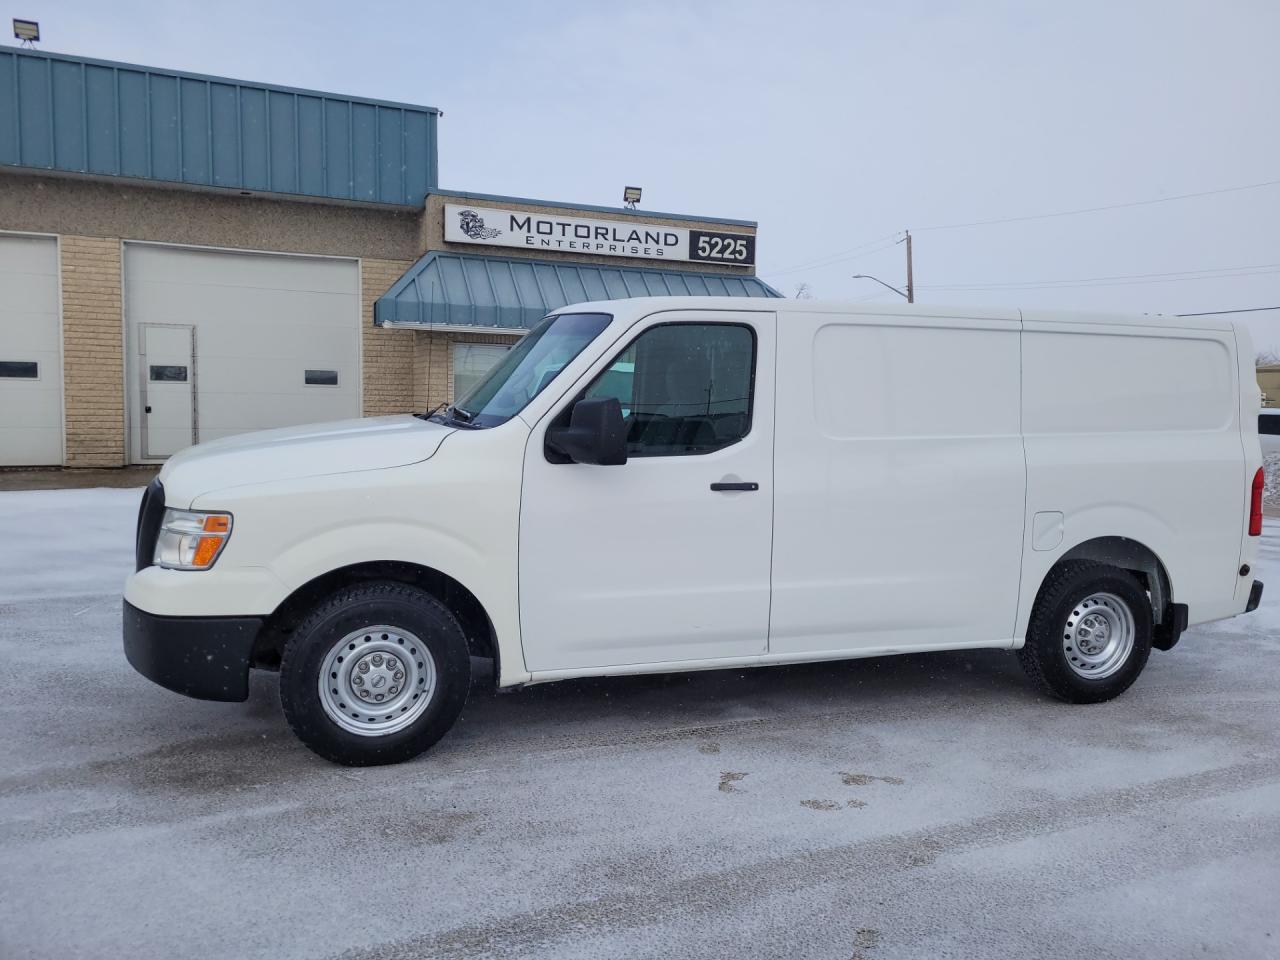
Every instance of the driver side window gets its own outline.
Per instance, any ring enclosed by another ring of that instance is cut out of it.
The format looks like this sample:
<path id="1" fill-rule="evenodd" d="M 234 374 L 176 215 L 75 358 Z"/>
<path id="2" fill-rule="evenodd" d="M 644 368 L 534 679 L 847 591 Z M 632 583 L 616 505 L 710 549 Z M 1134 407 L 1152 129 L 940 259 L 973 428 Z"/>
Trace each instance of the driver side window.
<path id="1" fill-rule="evenodd" d="M 755 334 L 750 327 L 739 324 L 711 323 L 670 323 L 652 327 L 640 334 L 586 390 L 585 397 L 614 397 L 620 401 L 627 428 L 628 457 L 704 454 L 731 445 L 746 436 L 750 427 L 755 358 Z"/>

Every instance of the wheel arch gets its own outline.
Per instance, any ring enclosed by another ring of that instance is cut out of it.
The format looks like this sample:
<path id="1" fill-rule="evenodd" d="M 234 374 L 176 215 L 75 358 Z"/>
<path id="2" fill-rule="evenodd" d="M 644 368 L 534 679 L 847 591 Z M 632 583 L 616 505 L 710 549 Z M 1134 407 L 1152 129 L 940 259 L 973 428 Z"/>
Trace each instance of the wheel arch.
<path id="1" fill-rule="evenodd" d="M 1187 624 L 1187 607 L 1175 601 L 1174 586 L 1166 565 L 1157 553 L 1140 540 L 1123 536 L 1099 536 L 1082 541 L 1061 554 L 1045 572 L 1037 588 L 1036 601 L 1056 569 L 1063 563 L 1078 560 L 1086 560 L 1105 564 L 1128 571 L 1135 576 L 1148 595 L 1151 604 L 1153 636 L 1152 643 L 1155 648 L 1168 651 L 1176 644 Z"/>
<path id="2" fill-rule="evenodd" d="M 1168 570 L 1155 551 L 1136 539 L 1120 536 L 1100 536 L 1079 543 L 1060 555 L 1045 576 L 1041 585 L 1058 565 L 1071 560 L 1091 560 L 1120 568 L 1137 575 L 1151 598 L 1154 624 L 1163 623 L 1173 600 L 1173 589 Z"/>
<path id="3" fill-rule="evenodd" d="M 362 582 L 391 581 L 420 587 L 445 605 L 458 621 L 464 632 L 472 656 L 495 660 L 495 677 L 500 676 L 498 668 L 499 652 L 496 634 L 490 616 L 474 593 L 459 581 L 439 570 L 412 562 L 383 560 L 362 562 L 340 567 L 315 577 L 290 593 L 266 619 L 253 648 L 251 665 L 272 670 L 278 667 L 284 643 L 295 627 L 312 607 L 324 597 L 341 588 Z"/>

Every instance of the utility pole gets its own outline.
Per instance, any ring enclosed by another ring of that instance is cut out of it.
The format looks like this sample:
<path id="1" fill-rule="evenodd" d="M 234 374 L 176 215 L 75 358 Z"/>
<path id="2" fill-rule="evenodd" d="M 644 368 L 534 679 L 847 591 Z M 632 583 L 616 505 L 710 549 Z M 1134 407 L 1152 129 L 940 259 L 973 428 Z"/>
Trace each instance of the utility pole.
<path id="1" fill-rule="evenodd" d="M 913 271 L 912 254 L 912 239 L 909 230 L 905 232 L 906 256 L 906 299 L 908 303 L 914 303 Z"/>

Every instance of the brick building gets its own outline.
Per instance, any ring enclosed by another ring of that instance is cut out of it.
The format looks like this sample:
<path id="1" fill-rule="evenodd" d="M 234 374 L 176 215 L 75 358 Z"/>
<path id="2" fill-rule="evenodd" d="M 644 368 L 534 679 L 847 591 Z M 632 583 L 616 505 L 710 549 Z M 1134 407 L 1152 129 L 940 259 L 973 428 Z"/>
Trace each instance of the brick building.
<path id="1" fill-rule="evenodd" d="M 522 332 L 551 309 L 585 300 L 676 293 L 777 296 L 754 276 L 755 223 L 445 190 L 437 186 L 437 109 L 0 46 L 0 466 L 56 464 L 96 467 L 155 462 L 193 442 L 265 427 L 421 410 L 463 394 Z"/>

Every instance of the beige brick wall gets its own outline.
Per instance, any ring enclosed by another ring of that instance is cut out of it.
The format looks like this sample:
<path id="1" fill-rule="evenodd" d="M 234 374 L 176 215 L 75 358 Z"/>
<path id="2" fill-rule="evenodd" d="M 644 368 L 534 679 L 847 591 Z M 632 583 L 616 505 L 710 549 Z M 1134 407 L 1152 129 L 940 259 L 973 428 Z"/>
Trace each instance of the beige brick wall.
<path id="1" fill-rule="evenodd" d="M 415 400 L 415 338 L 418 334 L 413 330 L 378 327 L 373 326 L 374 304 L 411 265 L 411 261 L 370 259 L 361 260 L 363 409 L 364 416 L 376 416 L 408 412 L 418 409 Z"/>
<path id="2" fill-rule="evenodd" d="M 65 235 L 60 238 L 62 284 L 66 454 L 66 465 L 76 467 L 113 467 L 125 464 L 124 362 L 121 293 L 121 247 L 119 239 Z"/>
<path id="3" fill-rule="evenodd" d="M 0 166 L 0 227 L 12 230 L 298 253 L 411 260 L 420 254 L 417 247 L 421 213 L 411 209 L 383 209 L 345 204 L 242 196 L 161 183 L 135 184 L 113 180 L 92 180 L 13 173 Z"/>

